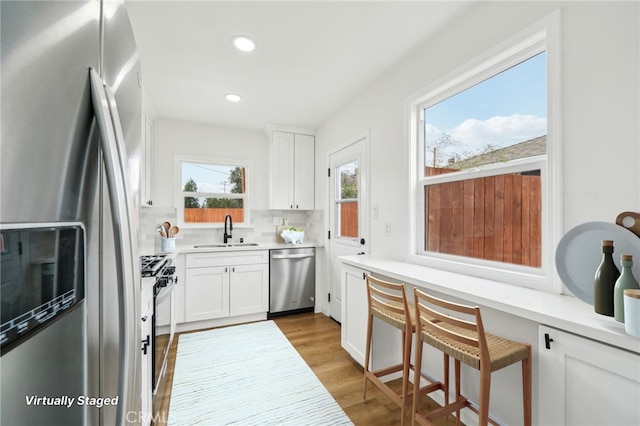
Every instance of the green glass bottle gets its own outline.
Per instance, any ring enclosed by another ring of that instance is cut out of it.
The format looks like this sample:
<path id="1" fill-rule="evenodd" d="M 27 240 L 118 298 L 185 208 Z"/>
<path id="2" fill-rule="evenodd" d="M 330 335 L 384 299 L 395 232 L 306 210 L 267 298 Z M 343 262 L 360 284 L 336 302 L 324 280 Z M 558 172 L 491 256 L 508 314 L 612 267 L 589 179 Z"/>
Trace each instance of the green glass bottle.
<path id="1" fill-rule="evenodd" d="M 613 260 L 612 256 L 614 249 L 612 240 L 601 240 L 603 254 L 602 261 L 595 274 L 594 285 L 594 309 L 596 313 L 608 316 L 614 316 L 614 291 L 615 283 L 620 275 L 620 273 Z"/>
<path id="2" fill-rule="evenodd" d="M 632 255 L 628 254 L 621 254 L 621 260 L 622 272 L 615 284 L 614 293 L 614 316 L 617 321 L 624 323 L 624 289 L 640 289 L 640 286 L 634 277 L 632 272 L 633 260 Z"/>

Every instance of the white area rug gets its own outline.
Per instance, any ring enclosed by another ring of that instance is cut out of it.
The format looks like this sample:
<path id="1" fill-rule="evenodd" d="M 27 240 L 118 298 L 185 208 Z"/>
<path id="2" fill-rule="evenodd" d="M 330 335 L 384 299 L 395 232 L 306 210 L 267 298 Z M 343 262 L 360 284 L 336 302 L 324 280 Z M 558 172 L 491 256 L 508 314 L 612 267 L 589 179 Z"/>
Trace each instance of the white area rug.
<path id="1" fill-rule="evenodd" d="M 261 322 L 217 329 L 180 336 L 171 396 L 168 423 L 175 426 L 198 425 L 292 425 L 351 425 L 351 421 L 273 321 Z"/>

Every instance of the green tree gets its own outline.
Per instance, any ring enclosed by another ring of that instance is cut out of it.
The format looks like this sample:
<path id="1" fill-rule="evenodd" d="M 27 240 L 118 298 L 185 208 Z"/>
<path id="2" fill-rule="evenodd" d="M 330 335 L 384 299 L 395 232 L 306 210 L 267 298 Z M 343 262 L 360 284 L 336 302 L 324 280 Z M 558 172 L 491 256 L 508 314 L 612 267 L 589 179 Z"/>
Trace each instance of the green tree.
<path id="1" fill-rule="evenodd" d="M 185 203 L 184 208 L 200 208 L 200 204 L 198 199 L 194 197 L 185 197 Z M 196 192 L 198 191 L 196 182 L 191 178 L 185 183 L 183 188 L 183 192 Z"/>
<path id="2" fill-rule="evenodd" d="M 358 175 L 358 167 L 352 170 L 354 171 L 346 170 L 342 170 L 340 178 L 341 180 L 341 199 L 356 199 L 358 195 L 358 189 L 357 185 Z"/>
<path id="3" fill-rule="evenodd" d="M 230 171 L 230 175 L 229 180 L 231 182 L 232 186 L 230 190 L 231 193 L 244 193 L 244 186 L 245 188 L 244 179 L 244 168 L 236 167 Z"/>

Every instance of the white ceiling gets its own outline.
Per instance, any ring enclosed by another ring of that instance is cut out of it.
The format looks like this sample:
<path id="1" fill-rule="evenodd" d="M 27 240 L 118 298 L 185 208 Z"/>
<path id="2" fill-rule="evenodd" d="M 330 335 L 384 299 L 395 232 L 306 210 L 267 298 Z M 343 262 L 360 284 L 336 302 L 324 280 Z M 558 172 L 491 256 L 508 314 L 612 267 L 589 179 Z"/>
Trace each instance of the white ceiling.
<path id="1" fill-rule="evenodd" d="M 389 1 L 357 2 L 335 1 L 257 1 L 153 1 L 127 0 L 127 6 L 140 53 L 144 87 L 158 117 L 261 130 L 268 123 L 316 128 L 405 54 L 430 37 L 473 3 L 460 1 L 417 1 L 407 2 Z M 250 36 L 257 42 L 257 49 L 251 53 L 238 52 L 231 44 L 231 38 L 239 34 Z M 239 103 L 230 103 L 223 98 L 227 92 L 239 93 L 244 99 Z"/>

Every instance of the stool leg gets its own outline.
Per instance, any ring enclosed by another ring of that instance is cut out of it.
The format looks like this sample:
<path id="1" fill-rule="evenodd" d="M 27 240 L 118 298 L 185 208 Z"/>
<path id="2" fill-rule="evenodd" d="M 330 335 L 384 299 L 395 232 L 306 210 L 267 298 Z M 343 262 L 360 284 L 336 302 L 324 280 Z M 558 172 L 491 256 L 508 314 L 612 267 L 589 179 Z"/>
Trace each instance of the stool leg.
<path id="1" fill-rule="evenodd" d="M 461 373 L 460 375 L 461 369 L 461 364 L 459 360 L 455 359 L 454 367 L 455 373 L 455 387 L 456 391 L 455 392 L 456 396 L 455 401 L 456 403 L 461 397 Z M 460 426 L 461 423 L 460 418 L 460 410 L 456 410 L 456 426 Z M 444 355 L 448 358 L 446 354 Z"/>
<path id="2" fill-rule="evenodd" d="M 401 419 L 401 426 L 404 426 L 406 423 L 406 409 L 409 404 L 408 397 L 409 372 L 411 351 L 412 335 L 413 333 L 405 331 L 402 332 L 403 344 L 403 381 L 402 396 Z"/>
<path id="3" fill-rule="evenodd" d="M 371 348 L 371 341 L 373 321 L 373 317 L 370 312 L 368 315 L 367 331 L 366 335 L 365 352 L 364 377 L 363 396 L 363 400 L 366 400 L 367 387 L 368 381 L 367 373 L 369 370 L 369 360 Z"/>
<path id="4" fill-rule="evenodd" d="M 416 332 L 416 349 L 414 365 L 414 376 L 413 393 L 412 416 L 412 425 L 414 425 L 416 421 L 416 416 L 418 412 L 418 407 L 419 395 L 421 376 L 421 367 L 422 361 L 423 343 L 420 337 L 420 332 L 419 328 Z"/>
<path id="5" fill-rule="evenodd" d="M 532 398 L 531 379 L 532 369 L 531 362 L 532 358 L 531 353 L 531 346 L 528 346 L 528 357 L 522 360 L 522 370 L 523 392 L 523 403 L 524 425 L 527 426 L 531 426 L 532 416 L 532 405 L 531 396 Z"/>
<path id="6" fill-rule="evenodd" d="M 443 352 L 443 375 L 444 389 L 445 405 L 449 405 L 449 399 L 450 379 L 450 372 L 449 368 L 450 364 L 450 359 L 447 354 Z"/>
<path id="7" fill-rule="evenodd" d="M 480 385 L 479 408 L 479 425 L 486 426 L 488 423 L 489 405 L 490 395 L 491 373 L 490 367 L 481 365 L 480 370 Z"/>

